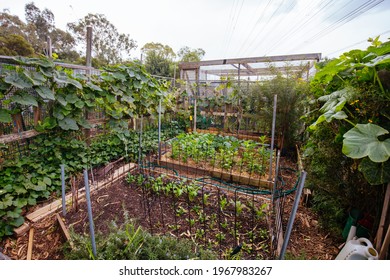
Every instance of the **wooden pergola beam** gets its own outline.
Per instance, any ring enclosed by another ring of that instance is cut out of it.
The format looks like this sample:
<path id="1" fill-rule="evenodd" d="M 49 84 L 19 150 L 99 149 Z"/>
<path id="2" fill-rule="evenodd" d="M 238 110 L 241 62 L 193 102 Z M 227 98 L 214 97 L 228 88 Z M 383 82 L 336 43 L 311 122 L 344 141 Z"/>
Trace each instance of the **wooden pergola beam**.
<path id="1" fill-rule="evenodd" d="M 275 74 L 271 69 L 267 68 L 252 68 L 248 69 L 241 69 L 240 71 L 240 75 L 243 76 L 258 76 L 262 75 L 266 76 L 269 75 L 273 75 Z M 237 70 L 235 69 L 215 69 L 211 70 L 207 70 L 207 74 L 219 76 L 234 76 L 238 75 Z M 274 67 L 275 70 L 281 72 L 285 72 L 289 70 L 292 71 L 300 71 L 305 70 L 307 69 L 307 65 L 303 66 L 299 66 L 281 67 Z"/>
<path id="2" fill-rule="evenodd" d="M 279 62 L 296 61 L 303 60 L 301 61 L 310 60 L 314 60 L 319 61 L 321 58 L 321 53 L 311 53 L 307 54 L 298 54 L 290 55 L 270 56 L 258 57 L 244 58 L 222 59 L 214 60 L 210 60 L 195 62 L 183 62 L 179 63 L 179 68 L 182 70 L 196 69 L 202 66 L 213 66 L 217 65 L 236 64 L 243 64 L 267 62 Z"/>

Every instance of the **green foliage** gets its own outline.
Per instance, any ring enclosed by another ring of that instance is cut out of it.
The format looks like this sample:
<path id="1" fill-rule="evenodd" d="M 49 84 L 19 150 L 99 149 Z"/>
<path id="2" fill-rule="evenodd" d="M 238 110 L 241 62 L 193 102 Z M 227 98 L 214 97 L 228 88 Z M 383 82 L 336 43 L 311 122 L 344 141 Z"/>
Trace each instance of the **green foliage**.
<path id="1" fill-rule="evenodd" d="M 317 98 L 319 102 L 326 101 L 319 111 L 323 112 L 309 128 L 316 129 L 317 125 L 324 121 L 330 122 L 335 119 L 347 121 L 352 127 L 345 131 L 346 125 L 337 122 L 340 135 L 344 137 L 342 152 L 349 157 L 359 159 L 367 157 L 374 162 L 383 162 L 388 160 L 390 153 L 390 139 L 385 139 L 388 133 L 388 123 L 389 117 L 387 113 L 389 105 L 389 89 L 386 85 L 386 79 L 381 79 L 379 73 L 387 73 L 390 68 L 390 42 L 382 44 L 377 37 L 367 50 L 354 50 L 344 54 L 339 58 L 329 62 L 319 71 L 312 82 L 313 92 L 318 93 L 325 88 L 332 93 Z M 364 172 L 377 173 L 381 171 L 369 170 L 367 166 L 373 168 L 378 165 L 371 164 L 359 169 Z"/>
<path id="2" fill-rule="evenodd" d="M 130 54 L 130 51 L 137 47 L 136 42 L 127 34 L 119 33 L 116 27 L 102 14 L 92 14 L 90 13 L 76 22 L 68 23 L 67 26 L 72 33 L 78 43 L 85 44 L 87 26 L 92 26 L 93 37 L 92 42 L 92 46 L 97 58 L 107 64 L 112 64 L 121 63 L 127 59 Z"/>
<path id="3" fill-rule="evenodd" d="M 265 145 L 266 138 L 262 136 L 259 143 L 252 140 L 243 141 L 231 136 L 221 136 L 213 134 L 194 133 L 188 134 L 183 133 L 178 135 L 175 139 L 171 140 L 172 149 L 171 158 L 185 162 L 191 159 L 198 164 L 208 162 L 214 166 L 229 171 L 233 169 L 238 172 L 243 171 L 253 174 L 263 175 L 266 171 L 266 166 L 265 161 L 269 156 L 269 152 Z"/>
<path id="4" fill-rule="evenodd" d="M 354 158 L 363 158 L 367 156 L 371 161 L 376 162 L 384 162 L 389 160 L 390 154 L 390 138 L 383 141 L 379 141 L 378 137 L 389 133 L 386 129 L 374 124 L 369 123 L 367 124 L 358 124 L 353 128 L 347 132 L 343 135 L 344 139 L 343 144 L 343 153 L 349 157 Z"/>
<path id="5" fill-rule="evenodd" d="M 108 235 L 96 234 L 97 254 L 97 259 L 106 260 L 177 260 L 200 259 L 206 260 L 218 258 L 212 252 L 198 248 L 196 244 L 189 240 L 181 239 L 177 239 L 170 236 L 154 236 L 137 226 L 132 222 L 128 222 L 123 226 L 119 227 L 113 224 Z M 73 249 L 67 248 L 64 251 L 66 259 L 80 260 L 81 259 L 94 259 L 93 255 L 89 253 L 90 239 L 88 236 L 72 233 L 71 237 L 74 244 Z"/>
<path id="6" fill-rule="evenodd" d="M 11 34 L 7 35 L 0 35 L 0 55 L 11 56 L 20 55 L 29 57 L 33 55 L 34 54 L 34 50 L 31 45 L 27 42 L 25 38 L 19 35 L 14 34 Z"/>
<path id="7" fill-rule="evenodd" d="M 389 145 L 388 133 L 389 129 L 389 90 L 388 79 L 390 67 L 389 55 L 390 51 L 390 42 L 382 43 L 377 38 L 372 40 L 373 44 L 366 50 L 353 50 L 343 54 L 338 58 L 322 62 L 317 64 L 318 71 L 311 82 L 312 100 L 308 122 L 312 123 L 304 153 L 305 166 L 310 175 L 307 181 L 307 186 L 315 190 L 313 206 L 321 215 L 321 221 L 323 225 L 334 232 L 339 232 L 343 224 L 343 215 L 348 207 L 356 207 L 363 210 L 372 211 L 368 204 L 375 204 L 380 194 L 380 190 L 369 188 L 369 185 L 379 185 L 389 181 L 388 169 Z"/>
<path id="8" fill-rule="evenodd" d="M 184 47 L 182 47 L 178 52 L 178 56 L 182 62 L 192 62 L 201 61 L 201 60 L 205 54 L 205 52 L 202 48 L 192 49 L 187 46 Z"/>
<path id="9" fill-rule="evenodd" d="M 137 132 L 130 132 L 125 136 L 129 147 L 127 151 L 123 141 L 114 133 L 101 136 L 94 139 L 88 147 L 85 141 L 81 140 L 81 132 L 70 134 L 64 131 L 58 131 L 37 136 L 29 147 L 30 151 L 29 157 L 24 157 L 17 161 L 5 161 L 0 169 L 0 185 L 5 187 L 0 190 L 0 239 L 5 235 L 11 235 L 14 227 L 18 227 L 23 223 L 22 210 L 49 198 L 58 195 L 61 188 L 60 165 L 64 164 L 66 168 L 66 174 L 70 175 L 77 174 L 87 167 L 103 165 L 122 156 L 127 152 L 130 160 L 138 160 L 138 146 L 139 140 Z M 157 151 L 158 137 L 156 129 L 144 131 L 143 148 L 143 154 Z M 177 131 L 162 132 L 162 139 L 172 137 L 172 133 L 177 133 Z"/>

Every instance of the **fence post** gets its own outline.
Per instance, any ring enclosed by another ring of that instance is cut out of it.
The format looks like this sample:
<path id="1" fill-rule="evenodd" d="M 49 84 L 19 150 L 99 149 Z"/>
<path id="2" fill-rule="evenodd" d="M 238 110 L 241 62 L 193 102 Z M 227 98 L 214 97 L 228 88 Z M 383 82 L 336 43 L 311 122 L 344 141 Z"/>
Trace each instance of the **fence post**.
<path id="1" fill-rule="evenodd" d="M 285 235 L 284 240 L 279 258 L 281 260 L 283 260 L 287 247 L 291 233 L 296 214 L 298 208 L 301 195 L 304 185 L 307 173 L 304 170 L 301 175 L 301 176 L 298 188 L 297 188 L 294 202 L 291 214 L 288 223 Z"/>
<path id="2" fill-rule="evenodd" d="M 270 159 L 270 168 L 268 180 L 270 181 L 272 178 L 272 168 L 273 152 L 274 146 L 275 132 L 276 116 L 277 100 L 277 96 L 275 93 L 274 97 L 273 112 L 272 128 L 271 145 L 270 150 L 271 148 Z"/>
<path id="3" fill-rule="evenodd" d="M 97 255 L 96 248 L 95 238 L 94 227 L 93 219 L 91 202 L 90 195 L 90 191 L 88 179 L 88 170 L 86 169 L 84 169 L 84 179 L 86 195 L 87 205 L 88 214 L 90 231 L 91 237 L 92 248 L 94 257 Z"/>

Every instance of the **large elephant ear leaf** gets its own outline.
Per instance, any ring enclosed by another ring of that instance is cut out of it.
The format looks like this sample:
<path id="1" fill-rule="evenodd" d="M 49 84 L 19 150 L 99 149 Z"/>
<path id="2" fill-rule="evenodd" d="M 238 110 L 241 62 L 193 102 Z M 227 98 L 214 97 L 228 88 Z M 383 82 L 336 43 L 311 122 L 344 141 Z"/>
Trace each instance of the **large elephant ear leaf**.
<path id="1" fill-rule="evenodd" d="M 382 162 L 378 163 L 370 160 L 368 158 L 364 158 L 359 165 L 359 169 L 363 174 L 366 180 L 372 185 L 379 185 L 390 182 L 390 161 Z"/>
<path id="2" fill-rule="evenodd" d="M 377 125 L 368 123 L 370 124 L 358 124 L 353 128 L 346 133 L 344 135 L 343 145 L 342 152 L 349 157 L 357 159 L 362 158 L 368 156 L 371 161 L 376 162 L 383 162 L 388 160 L 390 156 L 390 138 L 383 141 L 379 141 L 378 137 L 389 133 L 387 130 Z"/>

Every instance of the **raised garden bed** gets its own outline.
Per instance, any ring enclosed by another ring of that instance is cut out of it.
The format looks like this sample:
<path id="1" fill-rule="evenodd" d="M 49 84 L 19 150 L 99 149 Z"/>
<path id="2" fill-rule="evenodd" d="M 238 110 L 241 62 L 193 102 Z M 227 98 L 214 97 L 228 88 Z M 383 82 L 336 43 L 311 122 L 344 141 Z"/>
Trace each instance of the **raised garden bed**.
<path id="1" fill-rule="evenodd" d="M 159 162 L 160 165 L 172 169 L 184 171 L 189 171 L 196 174 L 210 176 L 218 179 L 243 185 L 256 186 L 254 187 L 272 189 L 273 183 L 269 177 L 269 161 L 270 153 L 265 142 L 267 141 L 266 137 L 258 137 L 259 143 L 252 140 L 240 140 L 232 136 L 224 136 L 213 134 L 208 134 L 194 133 L 192 134 L 181 134 L 176 138 L 167 143 L 166 148 Z M 272 179 L 275 168 L 275 164 L 273 160 L 272 167 L 273 171 L 271 175 Z"/>

